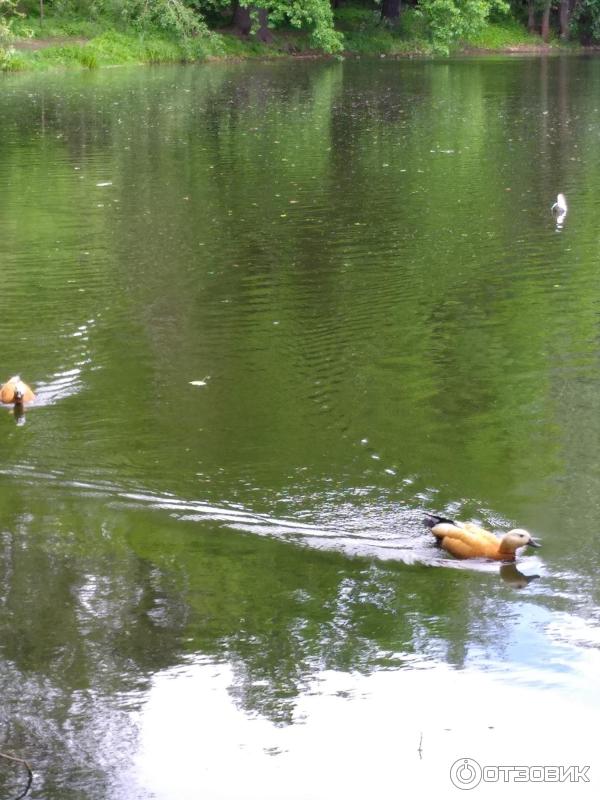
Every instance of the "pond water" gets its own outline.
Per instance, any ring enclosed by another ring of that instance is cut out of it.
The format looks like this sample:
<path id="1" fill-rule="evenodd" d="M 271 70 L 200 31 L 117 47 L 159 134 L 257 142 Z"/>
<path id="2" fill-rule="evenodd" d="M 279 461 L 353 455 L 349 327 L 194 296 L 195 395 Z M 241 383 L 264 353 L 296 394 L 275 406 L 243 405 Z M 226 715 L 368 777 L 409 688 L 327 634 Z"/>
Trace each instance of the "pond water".
<path id="1" fill-rule="evenodd" d="M 593 743 L 600 706 L 600 547 L 597 521 L 600 507 L 600 59 L 575 57 L 238 64 L 5 77 L 0 82 L 0 328 L 3 379 L 17 372 L 37 390 L 37 401 L 21 419 L 1 408 L 0 517 L 0 752 L 27 759 L 35 773 L 31 796 L 50 800 L 391 797 L 452 794 L 450 768 L 457 759 L 473 758 L 481 765 L 588 765 L 590 781 L 571 782 L 569 797 L 597 797 L 600 762 Z M 422 521 L 424 510 L 476 520 L 498 531 L 524 526 L 543 540 L 542 550 L 523 552 L 516 569 L 454 560 L 435 547 Z M 487 775 L 477 796 L 566 797 L 564 783 L 505 783 Z M 0 762 L 0 797 L 15 797 L 27 782 L 21 764 Z M 570 210 L 561 224 L 549 212 L 558 192 L 566 194 Z"/>

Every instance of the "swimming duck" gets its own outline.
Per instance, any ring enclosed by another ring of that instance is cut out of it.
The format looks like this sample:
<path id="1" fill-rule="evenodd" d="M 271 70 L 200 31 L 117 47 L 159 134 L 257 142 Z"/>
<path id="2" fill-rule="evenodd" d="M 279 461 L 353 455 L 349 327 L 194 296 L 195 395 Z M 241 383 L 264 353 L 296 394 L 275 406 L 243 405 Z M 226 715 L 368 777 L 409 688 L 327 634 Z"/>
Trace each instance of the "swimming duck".
<path id="1" fill-rule="evenodd" d="M 500 538 L 489 532 L 471 523 L 463 523 L 454 521 L 438 515 L 428 514 L 424 523 L 429 527 L 441 546 L 447 551 L 458 558 L 484 558 L 508 562 L 514 561 L 517 549 L 524 546 L 540 547 L 539 543 L 525 529 L 513 529 Z"/>
<path id="2" fill-rule="evenodd" d="M 0 389 L 0 401 L 5 404 L 12 404 L 20 406 L 26 403 L 32 402 L 35 398 L 35 394 L 29 386 L 21 380 L 19 375 L 10 378 Z"/>
<path id="3" fill-rule="evenodd" d="M 563 215 L 567 213 L 568 209 L 566 199 L 563 193 L 558 193 L 556 202 L 553 205 L 551 209 L 554 212 L 559 215 Z"/>
<path id="4" fill-rule="evenodd" d="M 561 231 L 568 211 L 566 199 L 562 193 L 559 193 L 556 200 L 551 209 L 556 221 L 556 229 Z"/>

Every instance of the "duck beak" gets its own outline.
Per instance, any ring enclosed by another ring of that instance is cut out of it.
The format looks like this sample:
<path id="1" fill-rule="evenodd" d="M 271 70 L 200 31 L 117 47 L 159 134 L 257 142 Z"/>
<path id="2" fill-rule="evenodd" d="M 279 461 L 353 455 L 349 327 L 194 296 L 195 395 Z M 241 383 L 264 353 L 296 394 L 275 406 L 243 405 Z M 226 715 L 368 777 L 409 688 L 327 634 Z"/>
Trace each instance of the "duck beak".
<path id="1" fill-rule="evenodd" d="M 537 548 L 537 547 L 541 547 L 541 542 L 531 537 L 529 542 L 528 543 L 529 546 Z"/>

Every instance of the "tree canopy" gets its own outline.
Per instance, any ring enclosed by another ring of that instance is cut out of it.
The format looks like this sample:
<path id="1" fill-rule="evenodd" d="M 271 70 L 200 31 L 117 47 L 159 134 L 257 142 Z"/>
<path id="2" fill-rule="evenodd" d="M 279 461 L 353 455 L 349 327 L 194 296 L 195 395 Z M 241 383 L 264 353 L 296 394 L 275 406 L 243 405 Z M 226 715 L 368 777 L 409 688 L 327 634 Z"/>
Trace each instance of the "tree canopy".
<path id="1" fill-rule="evenodd" d="M 0 0 L 0 50 L 8 45 L 14 16 L 26 14 L 30 18 L 43 14 L 44 8 L 62 14 L 72 14 L 81 18 L 109 18 L 134 29 L 158 29 L 180 37 L 211 37 L 213 31 L 228 28 L 234 30 L 242 37 L 269 43 L 275 31 L 281 33 L 294 29 L 306 32 L 310 46 L 320 51 L 335 53 L 345 50 L 348 34 L 347 21 L 365 37 L 377 40 L 378 32 L 387 28 L 399 36 L 414 33 L 415 26 L 436 52 L 447 52 L 453 44 L 475 37 L 485 28 L 487 21 L 510 17 L 547 40 L 555 34 L 563 40 L 576 39 L 586 44 L 600 40 L 600 0 L 247 0 L 100 0 Z"/>

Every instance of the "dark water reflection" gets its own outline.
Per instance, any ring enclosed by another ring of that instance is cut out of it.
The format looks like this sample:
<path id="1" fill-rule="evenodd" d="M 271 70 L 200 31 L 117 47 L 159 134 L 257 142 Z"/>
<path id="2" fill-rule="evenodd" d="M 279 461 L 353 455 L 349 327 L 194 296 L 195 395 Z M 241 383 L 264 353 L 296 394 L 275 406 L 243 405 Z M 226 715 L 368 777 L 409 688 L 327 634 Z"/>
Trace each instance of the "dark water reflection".
<path id="1" fill-rule="evenodd" d="M 0 476 L 0 658 L 2 751 L 26 755 L 35 768 L 34 797 L 176 797 L 290 797 L 298 765 L 315 758 L 319 730 L 333 736 L 331 770 L 356 747 L 364 723 L 381 732 L 356 758 L 376 771 L 387 756 L 385 708 L 396 708 L 395 735 L 416 741 L 425 724 L 427 742 L 468 718 L 469 730 L 431 748 L 437 791 L 447 793 L 449 764 L 479 742 L 478 726 L 499 731 L 486 752 L 516 764 L 508 706 L 526 701 L 542 747 L 560 740 L 546 704 L 596 711 L 599 598 L 597 541 L 599 300 L 596 235 L 600 61 L 576 59 L 238 65 L 5 79 L 0 93 L 0 279 L 4 374 L 21 373 L 38 391 L 38 401 L 18 427 L 8 409 L 0 418 L 4 445 Z M 489 564 L 462 565 L 439 554 L 421 523 L 423 508 L 474 517 L 496 528 L 527 526 L 544 540 L 540 554 L 523 556 L 516 576 Z M 177 757 L 194 741 L 213 752 L 206 774 L 178 778 Z M 549 209 L 559 190 L 569 198 L 569 214 L 559 231 Z M 228 784 L 222 771 L 253 769 L 256 787 Z M 497 702 L 485 711 L 473 700 L 468 681 Z M 331 797 L 321 788 L 297 784 L 298 797 Z M 587 753 L 585 719 L 569 741 Z M 455 708 L 452 687 L 459 684 L 471 699 Z M 5 771 L 3 792 L 14 795 L 15 772 Z M 364 796 L 359 778 L 346 787 L 346 796 Z M 436 697 L 436 714 L 422 710 L 427 695 Z M 380 770 L 381 791 L 394 776 Z"/>

